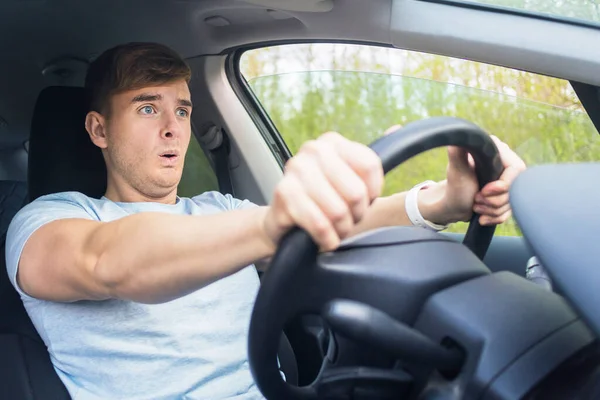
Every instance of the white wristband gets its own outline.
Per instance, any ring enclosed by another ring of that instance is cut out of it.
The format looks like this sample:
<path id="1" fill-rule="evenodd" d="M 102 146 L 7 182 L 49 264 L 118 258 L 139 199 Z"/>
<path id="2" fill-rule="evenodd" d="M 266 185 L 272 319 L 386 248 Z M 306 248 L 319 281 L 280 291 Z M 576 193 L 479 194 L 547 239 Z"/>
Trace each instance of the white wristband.
<path id="1" fill-rule="evenodd" d="M 407 194 L 405 201 L 405 209 L 408 217 L 414 226 L 425 228 L 437 232 L 446 229 L 449 225 L 439 225 L 424 219 L 418 207 L 418 201 L 417 197 L 420 190 L 435 183 L 434 181 L 428 180 L 413 187 Z"/>

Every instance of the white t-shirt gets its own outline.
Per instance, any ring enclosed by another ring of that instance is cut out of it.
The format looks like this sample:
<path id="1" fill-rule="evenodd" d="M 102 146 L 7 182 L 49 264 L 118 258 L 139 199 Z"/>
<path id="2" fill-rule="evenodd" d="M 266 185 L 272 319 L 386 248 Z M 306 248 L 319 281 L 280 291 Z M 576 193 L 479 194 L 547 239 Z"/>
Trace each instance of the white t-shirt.
<path id="1" fill-rule="evenodd" d="M 251 313 L 260 282 L 255 269 L 252 265 L 181 298 L 161 304 L 152 305 L 120 300 L 82 301 L 67 303 L 44 301 L 26 295 L 16 284 L 18 262 L 24 245 L 34 231 L 48 222 L 63 218 L 82 218 L 99 221 L 110 221 L 132 214 L 146 211 L 179 214 L 211 214 L 255 205 L 217 192 L 208 192 L 192 198 L 178 198 L 176 204 L 170 205 L 149 202 L 133 203 L 117 203 L 104 198 L 94 199 L 77 192 L 66 192 L 41 197 L 24 207 L 13 219 L 7 233 L 6 256 L 8 275 L 21 297 L 33 323 L 47 347 L 55 369 L 74 400 L 121 399 L 133 400 L 140 399 L 263 399 L 254 382 L 249 369 L 247 353 L 247 339 Z"/>

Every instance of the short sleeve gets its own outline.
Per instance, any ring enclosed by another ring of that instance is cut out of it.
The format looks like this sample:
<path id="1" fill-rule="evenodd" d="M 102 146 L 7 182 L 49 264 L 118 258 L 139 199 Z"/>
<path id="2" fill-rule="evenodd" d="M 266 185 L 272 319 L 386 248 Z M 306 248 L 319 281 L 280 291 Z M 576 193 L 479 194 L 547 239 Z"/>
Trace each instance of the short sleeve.
<path id="1" fill-rule="evenodd" d="M 222 197 L 224 197 L 226 202 L 228 203 L 229 209 L 233 210 L 234 209 L 246 209 L 251 208 L 258 207 L 258 205 L 246 199 L 241 200 L 241 199 L 236 198 L 229 194 L 226 194 Z"/>
<path id="2" fill-rule="evenodd" d="M 248 200 L 243 200 L 233 197 L 230 193 L 224 194 L 217 191 L 210 191 L 194 197 L 193 200 L 198 204 L 204 204 L 208 203 L 213 204 L 217 204 L 219 208 L 225 211 L 229 210 L 242 209 L 246 209 L 250 208 L 259 207 L 258 205 Z"/>
<path id="3" fill-rule="evenodd" d="M 76 202 L 75 200 L 54 195 L 49 195 L 37 199 L 23 207 L 15 216 L 12 220 L 7 231 L 6 242 L 6 266 L 9 279 L 17 291 L 22 296 L 30 297 L 18 287 L 16 279 L 20 257 L 26 242 L 34 232 L 42 226 L 50 222 L 61 219 L 74 218 L 93 219 L 89 212 L 86 211 L 84 207 Z"/>

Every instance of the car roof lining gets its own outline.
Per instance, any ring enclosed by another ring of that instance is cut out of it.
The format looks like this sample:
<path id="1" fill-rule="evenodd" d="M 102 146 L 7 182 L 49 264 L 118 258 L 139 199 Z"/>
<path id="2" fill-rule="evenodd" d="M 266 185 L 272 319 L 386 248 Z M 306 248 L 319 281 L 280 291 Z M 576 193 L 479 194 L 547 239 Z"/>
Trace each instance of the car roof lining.
<path id="1" fill-rule="evenodd" d="M 19 147 L 28 136 L 33 107 L 40 91 L 51 83 L 42 74 L 42 70 L 54 60 L 66 57 L 90 61 L 107 48 L 128 41 L 156 41 L 169 45 L 186 58 L 222 53 L 223 49 L 273 39 L 343 38 L 358 40 L 368 38 L 378 42 L 389 42 L 388 26 L 391 0 L 337 0 L 331 12 L 270 11 L 267 7 L 252 4 L 238 0 L 183 0 L 159 1 L 129 0 L 125 2 L 117 0 L 88 1 L 68 0 L 0 1 L 0 37 L 6 38 L 0 42 L 0 86 L 3 90 L 0 96 L 0 116 L 7 120 L 9 125 L 0 136 L 0 148 Z M 228 19 L 230 25 L 214 26 L 209 19 L 218 16 Z M 367 23 L 359 25 L 347 23 L 360 14 Z"/>
<path id="2" fill-rule="evenodd" d="M 28 139 L 34 103 L 41 90 L 56 81 L 43 76 L 42 71 L 57 60 L 80 67 L 109 47 L 128 41 L 157 41 L 167 44 L 189 59 L 205 55 L 221 54 L 232 49 L 264 43 L 303 41 L 342 41 L 380 44 L 507 66 L 596 85 L 600 85 L 600 55 L 595 45 L 600 30 L 550 21 L 416 0 L 333 0 L 330 11 L 316 0 L 309 1 L 315 9 L 303 12 L 282 9 L 292 0 L 178 0 L 164 1 L 129 0 L 125 2 L 117 0 L 85 1 L 71 0 L 0 1 L 0 36 L 9 40 L 0 41 L 0 115 L 8 124 L 0 133 L 0 149 L 13 149 L 22 153 L 23 142 Z M 82 75 L 79 70 L 72 83 L 65 84 L 80 85 Z M 279 5 L 280 9 L 269 8 L 268 4 Z M 360 24 L 355 22 L 360 15 Z"/>
<path id="3" fill-rule="evenodd" d="M 600 29 L 523 15 L 513 14 L 482 8 L 462 7 L 423 0 L 400 0 L 394 2 L 392 9 L 391 28 L 391 42 L 396 47 L 410 49 L 479 61 L 594 85 L 600 86 L 600 53 L 597 49 Z"/>

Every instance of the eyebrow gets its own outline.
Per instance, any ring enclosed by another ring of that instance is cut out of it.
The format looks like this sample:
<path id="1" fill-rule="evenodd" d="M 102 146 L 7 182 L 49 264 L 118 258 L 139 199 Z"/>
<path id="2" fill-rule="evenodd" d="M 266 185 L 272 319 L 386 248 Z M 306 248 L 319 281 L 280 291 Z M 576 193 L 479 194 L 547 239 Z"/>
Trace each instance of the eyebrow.
<path id="1" fill-rule="evenodd" d="M 150 102 L 155 101 L 159 101 L 163 99 L 163 96 L 159 94 L 141 94 L 136 96 L 132 99 L 132 103 Z M 193 107 L 192 103 L 190 100 L 186 99 L 178 99 L 177 101 L 179 105 L 184 106 L 191 107 L 189 108 Z"/>
<path id="2" fill-rule="evenodd" d="M 186 106 L 192 108 L 193 106 L 191 101 L 187 99 L 178 99 L 178 101 L 179 105 L 184 106 Z"/>
<path id="3" fill-rule="evenodd" d="M 132 103 L 149 102 L 162 100 L 163 96 L 159 94 L 141 94 L 136 96 L 132 99 Z"/>

